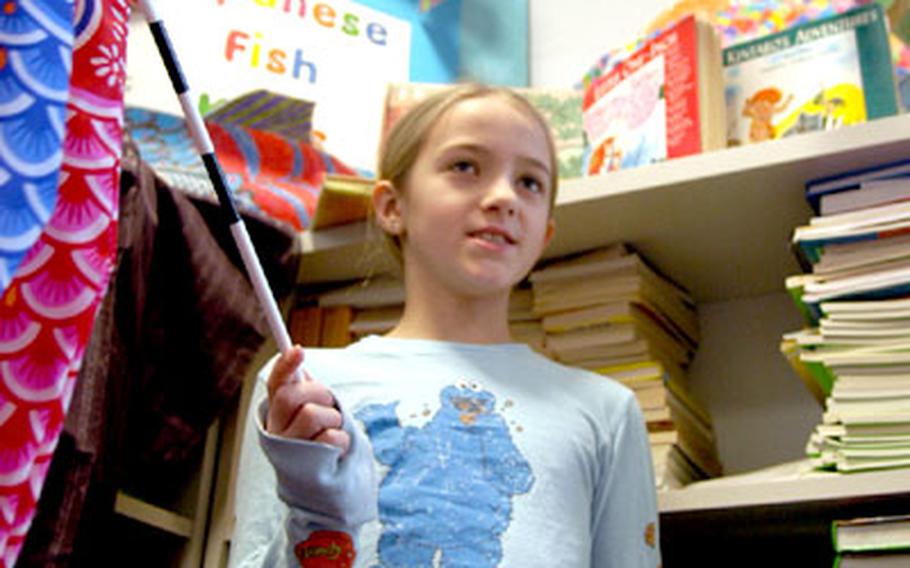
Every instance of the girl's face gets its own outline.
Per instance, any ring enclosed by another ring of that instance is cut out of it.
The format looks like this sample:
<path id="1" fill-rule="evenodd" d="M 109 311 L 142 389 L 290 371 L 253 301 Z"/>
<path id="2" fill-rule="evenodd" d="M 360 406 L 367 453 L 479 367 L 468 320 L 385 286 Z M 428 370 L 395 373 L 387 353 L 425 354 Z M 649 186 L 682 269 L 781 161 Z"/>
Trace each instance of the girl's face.
<path id="1" fill-rule="evenodd" d="M 405 180 L 405 186 L 398 199 L 405 271 L 409 282 L 418 277 L 425 283 L 459 296 L 478 297 L 507 292 L 529 272 L 553 234 L 553 224 L 550 214 L 550 182 L 552 165 L 546 137 L 539 124 L 499 95 L 464 100 L 446 112 L 430 132 Z"/>

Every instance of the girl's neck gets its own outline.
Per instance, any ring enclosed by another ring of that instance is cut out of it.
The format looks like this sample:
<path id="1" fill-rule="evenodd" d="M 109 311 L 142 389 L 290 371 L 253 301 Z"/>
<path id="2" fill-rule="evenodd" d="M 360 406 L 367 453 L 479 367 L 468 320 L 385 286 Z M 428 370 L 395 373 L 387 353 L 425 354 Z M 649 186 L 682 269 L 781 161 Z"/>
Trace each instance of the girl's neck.
<path id="1" fill-rule="evenodd" d="M 387 336 L 392 337 L 419 339 L 429 339 L 458 342 L 484 344 L 512 342 L 509 330 L 507 314 L 509 297 L 508 292 L 492 297 L 457 297 L 444 293 L 419 290 L 408 288 L 407 299 L 402 317 L 399 323 Z"/>

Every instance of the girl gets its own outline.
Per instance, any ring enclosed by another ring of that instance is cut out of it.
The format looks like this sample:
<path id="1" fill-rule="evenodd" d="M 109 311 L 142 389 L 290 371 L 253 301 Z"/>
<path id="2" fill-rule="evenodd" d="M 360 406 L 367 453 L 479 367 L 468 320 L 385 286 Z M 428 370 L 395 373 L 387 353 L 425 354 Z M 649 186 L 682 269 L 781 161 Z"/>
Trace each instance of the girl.
<path id="1" fill-rule="evenodd" d="M 343 350 L 306 350 L 307 381 L 295 383 L 291 374 L 304 360 L 298 347 L 262 370 L 269 396 L 252 413 L 247 439 L 258 435 L 260 446 L 245 446 L 238 483 L 238 522 L 232 545 L 232 565 L 373 566 L 653 567 L 659 564 L 656 500 L 646 430 L 633 394 L 622 386 L 593 373 L 562 366 L 509 339 L 507 313 L 510 289 L 527 275 L 554 233 L 552 214 L 557 185 L 556 159 L 552 138 L 543 118 L 521 97 L 509 91 L 468 84 L 430 97 L 401 119 L 385 141 L 373 198 L 376 219 L 401 259 L 407 300 L 401 321 L 387 336 L 366 338 Z"/>

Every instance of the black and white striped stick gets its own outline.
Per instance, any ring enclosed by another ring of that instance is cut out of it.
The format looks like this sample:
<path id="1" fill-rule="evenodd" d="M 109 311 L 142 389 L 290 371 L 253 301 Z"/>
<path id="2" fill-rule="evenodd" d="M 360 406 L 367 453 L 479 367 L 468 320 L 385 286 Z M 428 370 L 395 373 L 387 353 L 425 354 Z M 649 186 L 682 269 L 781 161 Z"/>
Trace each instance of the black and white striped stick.
<path id="1" fill-rule="evenodd" d="M 193 102 L 188 85 L 164 25 L 154 8 L 152 0 L 138 0 L 137 4 L 147 21 L 157 47 L 183 111 L 190 134 L 216 192 L 222 210 L 258 299 L 265 312 L 270 330 L 281 353 L 287 353 L 292 347 L 291 340 L 243 220 L 238 214 L 232 197 L 226 183 L 223 172 L 215 154 L 213 145 L 198 109 Z M 301 381 L 303 376 L 299 367 L 294 376 Z"/>

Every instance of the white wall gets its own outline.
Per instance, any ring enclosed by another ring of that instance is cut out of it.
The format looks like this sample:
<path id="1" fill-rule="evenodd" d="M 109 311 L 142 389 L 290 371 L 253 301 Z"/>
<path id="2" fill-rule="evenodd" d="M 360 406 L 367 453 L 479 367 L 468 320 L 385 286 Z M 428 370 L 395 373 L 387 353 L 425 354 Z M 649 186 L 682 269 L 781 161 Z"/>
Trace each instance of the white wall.
<path id="1" fill-rule="evenodd" d="M 575 85 L 600 56 L 611 49 L 633 41 L 652 19 L 663 10 L 675 4 L 675 0 L 634 0 L 628 3 L 617 0 L 529 0 L 530 16 L 530 81 L 532 86 L 556 86 L 565 87 Z"/>
<path id="2" fill-rule="evenodd" d="M 771 295 L 699 304 L 698 308 L 702 339 L 689 373 L 690 385 L 694 394 L 705 403 L 713 419 L 720 457 L 726 474 L 734 474 L 803 458 L 805 445 L 815 425 L 821 421 L 821 408 L 779 351 L 779 343 L 782 332 L 799 329 L 804 323 L 789 295 L 782 291 Z"/>

